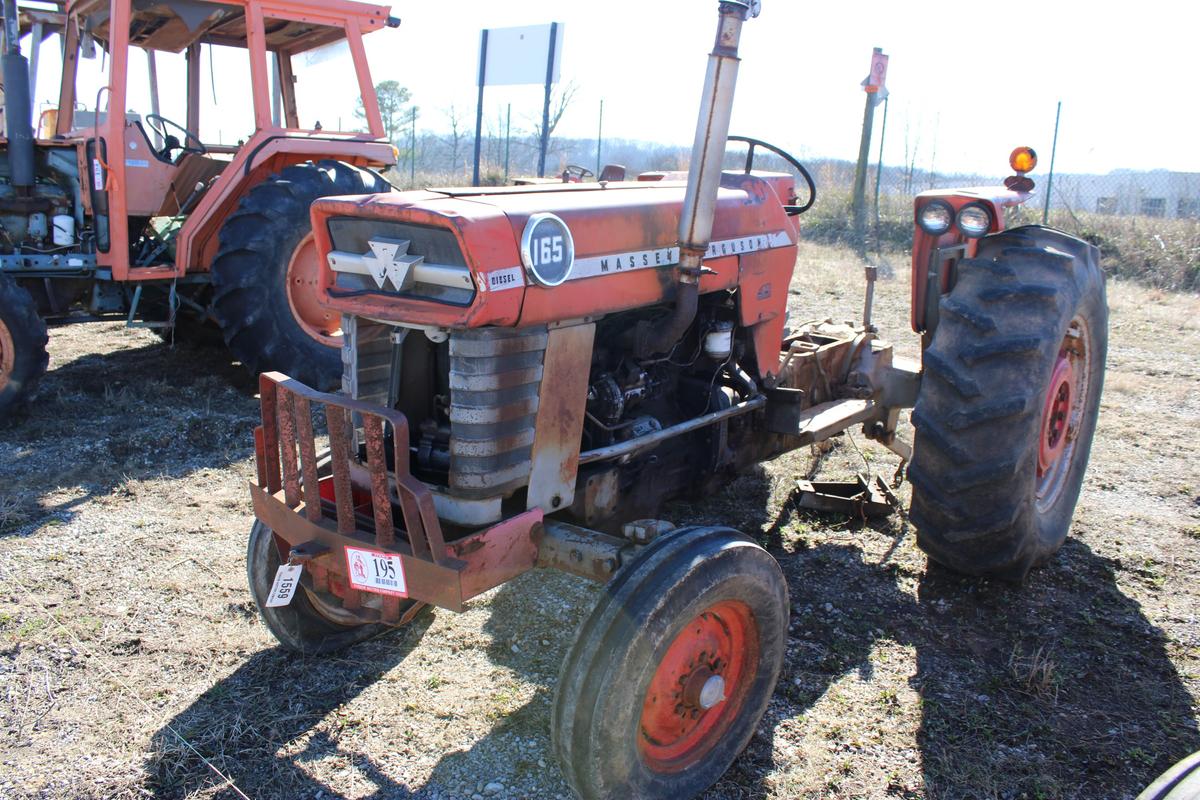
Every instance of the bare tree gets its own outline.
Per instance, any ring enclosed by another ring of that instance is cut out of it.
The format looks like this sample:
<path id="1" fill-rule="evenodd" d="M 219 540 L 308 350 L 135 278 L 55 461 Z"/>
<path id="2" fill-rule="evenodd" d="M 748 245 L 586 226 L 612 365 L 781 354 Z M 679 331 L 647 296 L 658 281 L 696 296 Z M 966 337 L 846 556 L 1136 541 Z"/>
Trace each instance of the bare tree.
<path id="1" fill-rule="evenodd" d="M 459 150 L 466 133 L 464 116 L 452 103 L 444 112 L 450 127 L 450 133 L 447 139 L 451 147 L 450 167 L 452 172 L 457 170 L 459 165 Z"/>
<path id="2" fill-rule="evenodd" d="M 906 115 L 904 130 L 904 193 L 910 195 L 914 193 L 914 181 L 915 165 L 918 155 L 920 143 L 920 128 L 913 132 L 911 117 Z"/>
<path id="3" fill-rule="evenodd" d="M 548 138 L 553 136 L 554 132 L 578 90 L 578 87 L 573 80 L 565 84 L 561 84 L 552 88 L 550 99 L 550 110 L 548 124 Z M 540 115 L 533 120 L 532 138 L 535 143 L 540 142 L 542 135 L 542 120 Z"/>

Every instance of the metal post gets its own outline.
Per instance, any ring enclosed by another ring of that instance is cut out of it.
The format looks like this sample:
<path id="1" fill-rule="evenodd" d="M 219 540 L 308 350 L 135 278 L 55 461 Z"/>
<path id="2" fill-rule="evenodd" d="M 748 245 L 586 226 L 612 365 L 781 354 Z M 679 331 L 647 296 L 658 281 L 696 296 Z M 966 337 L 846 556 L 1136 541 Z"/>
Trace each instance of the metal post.
<path id="1" fill-rule="evenodd" d="M 481 34 L 480 61 L 478 79 L 478 97 L 476 127 L 474 150 L 474 162 L 472 186 L 480 186 L 480 161 L 484 88 L 485 84 L 488 36 L 488 30 L 484 29 Z"/>
<path id="2" fill-rule="evenodd" d="M 504 181 L 507 185 L 509 177 L 510 151 L 511 115 L 511 102 L 507 106 L 505 129 L 504 164 Z"/>
<path id="3" fill-rule="evenodd" d="M 880 220 L 879 206 L 880 194 L 880 188 L 882 176 L 884 140 L 886 132 L 886 126 L 889 98 L 885 96 L 883 117 L 881 125 L 881 129 L 874 195 L 874 209 L 877 243 L 878 247 L 878 228 Z"/>
<path id="4" fill-rule="evenodd" d="M 415 188 L 415 129 L 417 110 L 415 106 L 411 109 L 410 140 L 410 188 Z"/>
<path id="5" fill-rule="evenodd" d="M 551 23 L 546 74 L 542 126 L 538 170 L 538 177 L 544 177 L 549 138 L 549 122 L 552 82 L 557 42 L 558 22 Z"/>
<path id="6" fill-rule="evenodd" d="M 272 73 L 272 80 L 273 86 L 271 112 L 273 126 L 282 127 L 282 83 L 280 62 L 280 58 L 286 57 L 279 53 L 275 53 L 271 59 Z"/>
<path id="7" fill-rule="evenodd" d="M 869 158 L 870 143 L 872 138 L 873 116 L 876 98 L 872 92 L 867 92 L 866 96 L 859 155 L 854 180 L 852 206 L 856 247 L 860 254 L 865 251 L 865 223 L 866 219 L 865 198 L 865 188 Z M 882 53 L 882 48 L 875 48 L 875 53 Z"/>
<path id="8" fill-rule="evenodd" d="M 595 172 L 598 177 L 601 173 L 602 132 L 604 101 L 602 98 L 599 103 L 599 116 L 597 140 L 597 147 L 596 168 Z"/>
<path id="9" fill-rule="evenodd" d="M 1042 221 L 1044 225 L 1048 224 L 1048 217 L 1051 198 L 1051 193 L 1054 171 L 1057 142 L 1062 101 L 1059 101 L 1057 105 L 1056 116 L 1049 172 L 1047 181 L 1045 201 Z"/>

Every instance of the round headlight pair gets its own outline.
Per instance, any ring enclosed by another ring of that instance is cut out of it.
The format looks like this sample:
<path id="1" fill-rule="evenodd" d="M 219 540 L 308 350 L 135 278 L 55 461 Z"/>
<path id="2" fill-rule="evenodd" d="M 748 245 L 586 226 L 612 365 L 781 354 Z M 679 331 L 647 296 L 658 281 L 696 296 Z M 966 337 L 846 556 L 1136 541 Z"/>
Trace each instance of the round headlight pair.
<path id="1" fill-rule="evenodd" d="M 946 200 L 934 199 L 927 203 L 921 210 L 918 217 L 918 223 L 922 230 L 931 235 L 939 236 L 947 232 L 956 222 L 960 231 L 969 238 L 980 238 L 991 229 L 992 217 L 990 210 L 981 202 L 972 202 L 962 207 L 956 215 L 952 206 Z"/>

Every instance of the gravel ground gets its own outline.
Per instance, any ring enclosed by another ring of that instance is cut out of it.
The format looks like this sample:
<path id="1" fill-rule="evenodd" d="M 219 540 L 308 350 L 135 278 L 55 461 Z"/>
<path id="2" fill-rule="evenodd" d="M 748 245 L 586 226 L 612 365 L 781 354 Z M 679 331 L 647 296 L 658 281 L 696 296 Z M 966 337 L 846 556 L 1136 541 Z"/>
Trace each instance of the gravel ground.
<path id="1" fill-rule="evenodd" d="M 302 659 L 279 650 L 258 620 L 244 583 L 244 545 L 251 518 L 246 484 L 252 477 L 253 383 L 219 350 L 166 347 L 148 332 L 92 322 L 51 331 L 51 367 L 30 412 L 0 431 L 0 798 L 66 798 L 501 798 L 568 798 L 548 740 L 548 719 L 560 661 L 598 588 L 562 575 L 534 572 L 478 599 L 461 615 L 437 611 L 392 634 L 327 659 Z M 740 478 L 703 503 L 676 504 L 663 515 L 677 522 L 723 522 L 754 534 L 778 556 L 789 579 L 793 608 L 787 665 L 769 710 L 749 748 L 705 798 L 1126 798 L 1200 743 L 1196 722 L 1200 692 L 1200 468 L 1190 434 L 1200 411 L 1200 299 L 1111 283 L 1112 330 L 1108 380 L 1092 462 L 1071 538 L 1059 556 L 1020 587 L 960 578 L 927 564 L 902 516 L 870 527 L 798 511 L 790 498 L 796 476 L 844 478 L 865 467 L 890 477 L 897 459 L 870 443 L 841 438 L 825 453 L 797 452 Z M 843 250 L 805 245 L 792 287 L 793 319 L 859 314 L 861 267 Z M 908 355 L 919 347 L 907 330 L 908 268 L 895 256 L 879 285 L 878 320 Z"/>

